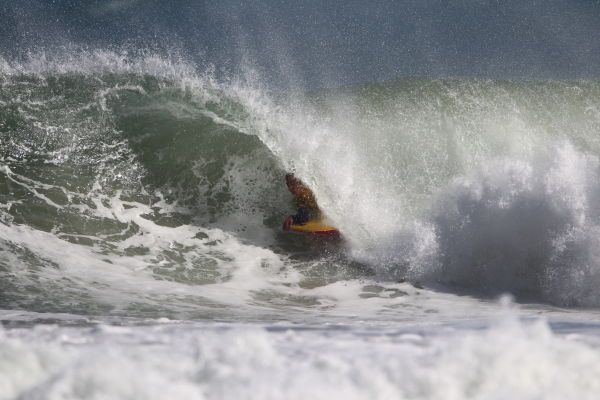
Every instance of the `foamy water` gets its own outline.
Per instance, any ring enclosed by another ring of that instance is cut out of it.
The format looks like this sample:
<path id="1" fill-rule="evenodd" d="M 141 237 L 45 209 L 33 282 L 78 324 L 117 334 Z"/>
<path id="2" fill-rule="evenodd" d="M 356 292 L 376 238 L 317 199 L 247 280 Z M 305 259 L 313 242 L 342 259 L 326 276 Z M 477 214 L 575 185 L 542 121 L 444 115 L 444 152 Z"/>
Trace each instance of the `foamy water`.
<path id="1" fill-rule="evenodd" d="M 545 322 L 520 322 L 508 313 L 487 327 L 451 326 L 440 324 L 430 327 L 407 325 L 382 328 L 335 325 L 307 328 L 286 324 L 268 325 L 210 324 L 161 321 L 139 326 L 120 326 L 64 327 L 49 325 L 10 329 L 3 332 L 0 347 L 4 356 L 0 362 L 2 397 L 65 399 L 88 398 L 132 398 L 140 396 L 151 399 L 182 397 L 193 399 L 250 398 L 351 398 L 461 399 L 518 398 L 594 398 L 598 385 L 599 337 L 564 332 L 554 334 Z"/>

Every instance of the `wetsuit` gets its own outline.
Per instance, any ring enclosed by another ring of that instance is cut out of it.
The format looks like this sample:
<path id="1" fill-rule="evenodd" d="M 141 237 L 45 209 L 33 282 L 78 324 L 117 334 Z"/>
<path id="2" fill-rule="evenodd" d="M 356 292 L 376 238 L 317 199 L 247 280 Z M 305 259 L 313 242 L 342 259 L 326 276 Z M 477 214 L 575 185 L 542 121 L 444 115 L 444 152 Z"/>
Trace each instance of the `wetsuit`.
<path id="1" fill-rule="evenodd" d="M 296 195 L 294 200 L 297 208 L 297 214 L 292 216 L 293 222 L 295 224 L 303 224 L 311 220 L 318 219 L 320 218 L 321 214 L 315 199 L 314 195 L 311 190 L 305 187 L 299 189 L 300 193 Z"/>

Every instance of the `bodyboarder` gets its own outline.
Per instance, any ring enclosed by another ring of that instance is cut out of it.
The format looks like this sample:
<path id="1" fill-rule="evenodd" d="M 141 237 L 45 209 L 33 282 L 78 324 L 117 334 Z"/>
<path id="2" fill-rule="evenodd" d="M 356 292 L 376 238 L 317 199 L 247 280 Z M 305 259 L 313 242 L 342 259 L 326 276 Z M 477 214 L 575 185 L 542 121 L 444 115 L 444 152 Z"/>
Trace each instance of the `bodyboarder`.
<path id="1" fill-rule="evenodd" d="M 294 200 L 297 210 L 296 214 L 287 217 L 283 224 L 283 230 L 289 230 L 292 224 L 301 225 L 313 220 L 317 220 L 321 218 L 321 212 L 317 204 L 313 192 L 299 179 L 292 173 L 287 173 L 285 177 L 287 187 L 294 197 Z"/>

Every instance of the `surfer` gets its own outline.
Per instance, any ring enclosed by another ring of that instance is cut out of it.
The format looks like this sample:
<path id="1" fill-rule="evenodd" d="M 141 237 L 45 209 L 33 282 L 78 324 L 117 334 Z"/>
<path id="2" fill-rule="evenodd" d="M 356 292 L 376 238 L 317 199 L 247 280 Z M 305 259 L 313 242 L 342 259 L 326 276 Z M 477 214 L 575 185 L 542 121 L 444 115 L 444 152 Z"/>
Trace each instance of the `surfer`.
<path id="1" fill-rule="evenodd" d="M 297 209 L 297 214 L 287 217 L 283 224 L 283 230 L 288 230 L 292 224 L 304 224 L 312 220 L 318 219 L 321 217 L 321 213 L 316 201 L 315 197 L 311 190 L 299 179 L 292 173 L 286 173 L 285 178 L 287 187 L 294 197 L 294 201 Z"/>

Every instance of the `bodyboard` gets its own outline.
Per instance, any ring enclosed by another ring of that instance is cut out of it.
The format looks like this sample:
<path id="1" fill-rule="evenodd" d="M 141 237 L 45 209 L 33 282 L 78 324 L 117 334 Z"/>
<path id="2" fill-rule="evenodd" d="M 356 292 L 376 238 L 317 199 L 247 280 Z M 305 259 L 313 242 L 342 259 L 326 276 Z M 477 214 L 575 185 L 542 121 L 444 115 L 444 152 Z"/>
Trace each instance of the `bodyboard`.
<path id="1" fill-rule="evenodd" d="M 290 231 L 307 234 L 320 235 L 339 235 L 339 231 L 334 227 L 326 224 L 319 220 L 315 220 L 302 224 L 292 224 L 290 227 Z"/>

